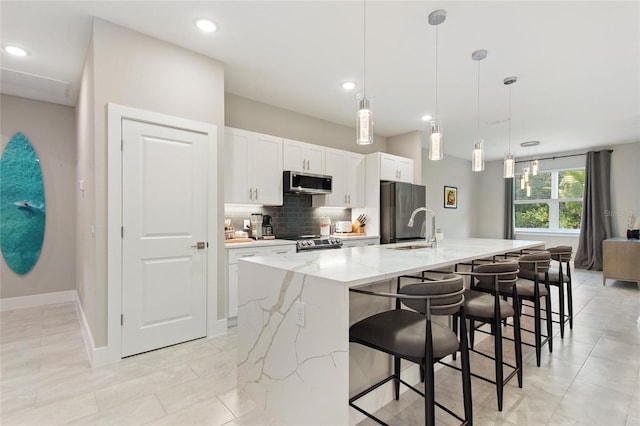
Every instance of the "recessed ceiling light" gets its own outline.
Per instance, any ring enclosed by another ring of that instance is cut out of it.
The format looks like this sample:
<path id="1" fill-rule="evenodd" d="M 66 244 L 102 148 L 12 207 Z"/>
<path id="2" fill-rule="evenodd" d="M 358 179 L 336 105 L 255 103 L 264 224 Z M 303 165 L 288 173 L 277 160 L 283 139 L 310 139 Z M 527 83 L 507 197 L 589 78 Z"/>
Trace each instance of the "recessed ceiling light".
<path id="1" fill-rule="evenodd" d="M 196 20 L 196 25 L 201 31 L 206 32 L 210 32 L 208 33 L 215 32 L 217 29 L 217 25 L 212 21 L 208 19 L 201 18 L 201 19 Z"/>
<path id="2" fill-rule="evenodd" d="M 10 45 L 4 46 L 4 50 L 8 53 L 15 56 L 23 57 L 28 55 L 27 51 L 19 47 Z"/>
<path id="3" fill-rule="evenodd" d="M 356 85 L 356 83 L 352 81 L 346 81 L 341 84 L 342 89 L 349 91 L 354 89 Z"/>
<path id="4" fill-rule="evenodd" d="M 421 120 L 425 122 L 428 122 L 432 120 L 432 116 L 427 114 L 421 117 Z"/>
<path id="5" fill-rule="evenodd" d="M 538 146 L 540 143 L 540 141 L 526 141 L 528 142 L 523 142 L 519 145 L 522 147 L 529 147 Z"/>

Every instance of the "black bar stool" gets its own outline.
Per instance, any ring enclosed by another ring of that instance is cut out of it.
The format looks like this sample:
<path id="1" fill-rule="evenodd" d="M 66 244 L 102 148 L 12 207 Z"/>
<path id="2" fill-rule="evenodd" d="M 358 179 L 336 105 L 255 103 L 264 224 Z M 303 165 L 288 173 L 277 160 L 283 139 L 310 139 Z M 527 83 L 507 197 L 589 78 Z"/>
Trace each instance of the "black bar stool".
<path id="1" fill-rule="evenodd" d="M 435 406 L 439 407 L 462 422 L 463 425 L 472 425 L 471 385 L 464 308 L 464 289 L 462 276 L 454 274 L 447 274 L 440 280 L 426 281 L 400 286 L 400 278 L 398 278 L 398 293 L 385 293 L 354 289 L 349 291 L 375 296 L 395 299 L 410 309 L 403 309 L 398 302 L 395 309 L 370 316 L 350 326 L 350 341 L 394 356 L 394 370 L 392 375 L 382 380 L 349 399 L 349 405 L 379 423 L 385 425 L 381 420 L 355 405 L 355 401 L 387 382 L 394 380 L 395 399 L 399 400 L 399 388 L 401 383 L 425 398 L 425 425 L 435 425 Z M 434 363 L 446 356 L 457 352 L 461 352 L 464 418 L 435 401 Z M 425 373 L 425 393 L 401 379 L 400 358 L 419 364 Z M 461 319 L 461 335 L 460 340 L 451 329 L 432 321 L 432 315 L 459 315 Z"/>

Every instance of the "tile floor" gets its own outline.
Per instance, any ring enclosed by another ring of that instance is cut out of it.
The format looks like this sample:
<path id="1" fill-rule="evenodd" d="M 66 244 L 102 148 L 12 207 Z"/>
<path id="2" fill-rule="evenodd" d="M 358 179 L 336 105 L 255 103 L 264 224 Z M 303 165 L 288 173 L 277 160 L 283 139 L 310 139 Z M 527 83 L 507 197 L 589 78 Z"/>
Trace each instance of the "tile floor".
<path id="1" fill-rule="evenodd" d="M 73 303 L 1 312 L 0 359 L 1 388 L 0 425 L 57 425 L 68 424 L 91 425 L 278 425 L 277 419 L 261 411 L 236 391 L 235 334 L 232 328 L 227 336 L 190 342 L 128 358 L 116 364 L 92 369 L 88 362 Z M 524 388 L 519 389 L 514 378 L 506 387 L 503 412 L 497 411 L 494 387 L 475 378 L 472 382 L 475 425 L 640 425 L 640 290 L 635 284 L 609 280 L 607 287 L 602 287 L 601 273 L 576 271 L 574 275 L 574 306 L 576 311 L 574 328 L 561 341 L 556 327 L 553 354 L 544 346 L 542 366 L 536 367 L 533 349 L 525 346 Z M 392 402 L 378 412 L 378 416 L 394 425 L 415 425 L 423 423 L 423 402 L 410 392 L 405 392 L 399 401 Z M 436 398 L 458 410 L 461 406 L 459 372 L 443 367 L 437 373 Z M 474 356 L 471 363 L 474 371 L 494 372 L 491 363 Z M 455 424 L 451 418 L 438 412 L 438 420 L 442 425 Z M 477 344 L 479 348 L 493 345 L 489 338 Z M 366 419 L 361 425 L 374 424 Z"/>

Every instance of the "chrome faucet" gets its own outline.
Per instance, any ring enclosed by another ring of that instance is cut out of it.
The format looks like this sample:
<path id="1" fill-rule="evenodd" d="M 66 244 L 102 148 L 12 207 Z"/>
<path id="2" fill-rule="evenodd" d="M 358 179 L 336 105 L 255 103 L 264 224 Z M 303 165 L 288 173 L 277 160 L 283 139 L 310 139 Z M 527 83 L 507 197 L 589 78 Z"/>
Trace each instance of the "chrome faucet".
<path id="1" fill-rule="evenodd" d="M 427 214 L 430 214 L 432 218 L 432 228 L 431 233 L 428 238 L 425 232 L 425 239 L 427 242 L 432 244 L 432 248 L 437 246 L 437 241 L 435 237 L 436 231 L 435 217 L 435 213 L 430 209 L 425 208 L 427 207 L 422 207 L 415 209 L 412 213 L 407 226 L 413 228 L 415 215 L 419 212 L 423 211 Z"/>

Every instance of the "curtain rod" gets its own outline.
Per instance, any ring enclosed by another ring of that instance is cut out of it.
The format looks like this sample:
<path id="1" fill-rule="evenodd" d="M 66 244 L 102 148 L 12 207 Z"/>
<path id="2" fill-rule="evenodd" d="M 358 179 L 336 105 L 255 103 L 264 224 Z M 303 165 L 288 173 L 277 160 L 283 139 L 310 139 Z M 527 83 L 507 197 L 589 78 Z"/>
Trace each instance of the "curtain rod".
<path id="1" fill-rule="evenodd" d="M 587 154 L 588 153 L 583 153 L 579 154 L 575 154 L 558 156 L 557 156 L 541 158 L 536 158 L 540 161 L 541 160 L 553 160 L 561 158 L 573 157 L 578 156 L 583 156 Z M 514 163 L 525 163 L 533 160 L 531 159 L 529 160 L 523 160 L 517 161 Z M 614 151 L 610 149 L 611 150 L 605 150 L 611 153 Z"/>

